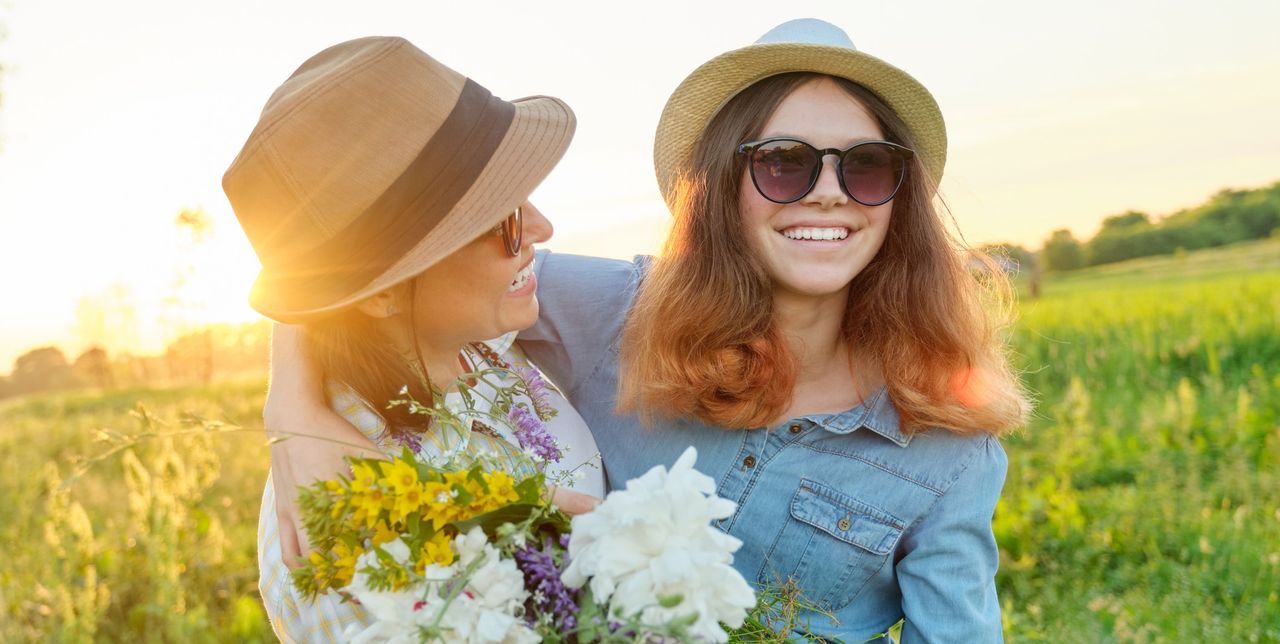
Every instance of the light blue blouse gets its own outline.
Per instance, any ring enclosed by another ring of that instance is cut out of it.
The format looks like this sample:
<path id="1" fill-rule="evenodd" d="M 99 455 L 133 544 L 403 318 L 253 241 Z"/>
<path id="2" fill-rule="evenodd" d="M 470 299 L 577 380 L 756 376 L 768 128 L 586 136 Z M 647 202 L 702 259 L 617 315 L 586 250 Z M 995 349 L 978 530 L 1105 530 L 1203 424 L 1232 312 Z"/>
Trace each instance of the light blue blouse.
<path id="1" fill-rule="evenodd" d="M 1007 458 L 998 440 L 986 434 L 964 436 L 941 430 L 903 434 L 894 406 L 883 388 L 862 404 L 840 413 L 800 416 L 767 428 L 727 431 L 689 418 L 644 428 L 634 415 L 615 415 L 621 329 L 650 259 L 637 256 L 635 263 L 538 252 L 536 266 L 541 313 L 538 323 L 518 337 L 527 354 L 560 385 L 591 429 L 601 451 L 610 488 L 617 488 L 657 464 L 670 465 L 690 444 L 698 449 L 697 468 L 717 480 L 718 494 L 739 504 L 736 513 L 716 526 L 744 542 L 733 564 L 750 581 L 758 583 L 795 579 L 809 600 L 827 609 L 836 619 L 814 612 L 802 615 L 801 626 L 813 636 L 850 642 L 863 642 L 905 617 L 901 642 L 1001 642 L 1001 621 L 994 581 L 999 557 L 990 522 L 1005 478 Z"/>

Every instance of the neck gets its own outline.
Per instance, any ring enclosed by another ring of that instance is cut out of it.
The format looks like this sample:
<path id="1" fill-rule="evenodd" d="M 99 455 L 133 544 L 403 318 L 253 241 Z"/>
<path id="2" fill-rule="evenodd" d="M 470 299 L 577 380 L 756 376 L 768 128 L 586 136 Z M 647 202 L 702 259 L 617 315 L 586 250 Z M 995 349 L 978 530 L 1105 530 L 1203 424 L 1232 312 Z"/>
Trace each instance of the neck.
<path id="1" fill-rule="evenodd" d="M 829 296 L 815 297 L 786 292 L 775 292 L 773 304 L 774 318 L 780 333 L 787 341 L 799 367 L 799 380 L 804 381 L 828 373 L 834 368 L 848 368 L 850 348 L 842 336 L 841 329 L 846 310 L 847 289 Z"/>
<path id="2" fill-rule="evenodd" d="M 382 330 L 399 353 L 416 363 L 420 356 L 432 385 L 439 388 L 443 388 L 466 372 L 459 356 L 467 342 L 462 340 L 440 337 L 434 334 L 417 333 L 417 351 L 415 351 L 412 334 L 402 318 L 391 318 L 383 321 Z"/>

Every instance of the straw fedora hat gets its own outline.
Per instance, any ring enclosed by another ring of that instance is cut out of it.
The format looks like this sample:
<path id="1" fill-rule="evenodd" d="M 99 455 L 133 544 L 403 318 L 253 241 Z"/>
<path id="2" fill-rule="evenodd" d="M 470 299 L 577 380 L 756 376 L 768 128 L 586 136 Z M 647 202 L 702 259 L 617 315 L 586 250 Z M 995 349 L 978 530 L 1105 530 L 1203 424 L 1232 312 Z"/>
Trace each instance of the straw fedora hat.
<path id="1" fill-rule="evenodd" d="M 935 101 L 927 89 L 910 75 L 879 59 L 856 50 L 846 33 L 834 25 L 817 19 L 797 19 L 776 26 L 752 45 L 724 53 L 703 64 L 685 78 L 668 100 L 659 121 L 654 144 L 654 164 L 659 187 L 669 207 L 673 207 L 677 178 L 689 169 L 695 144 L 716 113 L 738 93 L 764 78 L 790 72 L 814 72 L 848 79 L 866 88 L 878 96 L 903 119 L 911 132 L 914 148 L 935 179 L 940 179 L 945 165 L 947 144 L 944 121 Z"/>
<path id="2" fill-rule="evenodd" d="M 253 309 L 280 322 L 297 323 L 340 309 L 416 275 L 494 227 L 522 203 L 561 158 L 572 137 L 576 121 L 569 107 L 554 97 L 532 97 L 509 102 L 496 97 L 471 80 L 435 60 L 401 37 L 369 37 L 335 45 L 310 58 L 272 94 L 249 138 L 223 177 L 223 188 L 263 267 L 249 296 Z"/>

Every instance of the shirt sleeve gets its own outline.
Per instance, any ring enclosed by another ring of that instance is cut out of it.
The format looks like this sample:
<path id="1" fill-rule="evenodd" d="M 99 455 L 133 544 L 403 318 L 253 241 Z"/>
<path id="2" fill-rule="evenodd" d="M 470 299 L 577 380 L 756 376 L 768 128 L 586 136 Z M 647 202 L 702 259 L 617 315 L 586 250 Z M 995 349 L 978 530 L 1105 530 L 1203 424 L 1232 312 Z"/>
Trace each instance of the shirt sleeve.
<path id="1" fill-rule="evenodd" d="M 525 353 L 567 393 L 573 392 L 592 374 L 610 352 L 616 350 L 624 321 L 638 286 L 639 263 L 538 251 L 535 256 L 535 270 L 540 311 L 538 321 L 530 328 L 520 332 L 518 339 Z"/>
<path id="2" fill-rule="evenodd" d="M 932 509 L 907 531 L 903 539 L 905 555 L 896 566 L 905 620 L 901 635 L 901 644 L 928 642 L 1002 642 L 1002 622 L 995 584 L 999 556 L 991 525 L 994 512 L 1007 472 L 1007 457 L 998 440 L 988 436 L 956 481 L 937 501 Z"/>

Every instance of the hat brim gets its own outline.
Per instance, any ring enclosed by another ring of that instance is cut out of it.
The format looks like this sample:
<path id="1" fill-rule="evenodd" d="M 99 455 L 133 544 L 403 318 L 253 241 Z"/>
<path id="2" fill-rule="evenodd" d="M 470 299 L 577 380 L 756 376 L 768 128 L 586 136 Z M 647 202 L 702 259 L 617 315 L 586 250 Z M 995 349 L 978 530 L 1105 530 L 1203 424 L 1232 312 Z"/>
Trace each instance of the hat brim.
<path id="1" fill-rule="evenodd" d="M 936 101 L 925 87 L 905 72 L 873 56 L 848 48 L 798 43 L 771 43 L 753 45 L 721 54 L 696 69 L 677 88 L 668 100 L 659 121 L 654 144 L 654 165 L 659 187 L 669 207 L 673 207 L 677 178 L 691 166 L 694 146 L 711 120 L 727 102 L 747 87 L 768 77 L 791 72 L 813 72 L 848 79 L 875 93 L 905 122 L 912 136 L 914 148 L 935 180 L 940 180 L 946 162 L 947 146 L 945 125 Z"/>
<path id="2" fill-rule="evenodd" d="M 284 323 L 303 323 L 330 314 L 415 276 L 490 230 L 523 203 L 562 158 L 572 139 L 576 123 L 572 110 L 563 102 L 553 97 L 535 96 L 513 101 L 516 111 L 506 134 L 486 165 L 467 191 L 437 225 L 396 262 L 362 288 L 325 305 L 306 309 L 291 308 L 276 282 L 275 276 L 265 269 L 260 272 L 250 293 L 250 305 L 263 315 Z"/>

